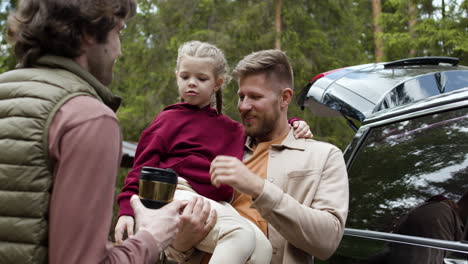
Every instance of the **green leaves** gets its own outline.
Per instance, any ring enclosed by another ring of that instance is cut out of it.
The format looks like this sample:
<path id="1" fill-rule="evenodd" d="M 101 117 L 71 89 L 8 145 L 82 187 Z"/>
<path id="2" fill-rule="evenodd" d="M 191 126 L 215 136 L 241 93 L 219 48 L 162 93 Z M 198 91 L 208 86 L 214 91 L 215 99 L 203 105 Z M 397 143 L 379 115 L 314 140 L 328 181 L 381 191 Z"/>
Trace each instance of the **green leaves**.
<path id="1" fill-rule="evenodd" d="M 8 43 L 7 38 L 7 23 L 6 25 L 8 15 L 10 11 L 14 9 L 17 5 L 17 0 L 11 0 L 9 1 L 2 1 L 0 5 L 0 73 L 1 73 L 14 68 L 16 62 L 13 55 L 14 53 L 12 46 Z"/>
<path id="2" fill-rule="evenodd" d="M 408 28 L 409 19 L 408 16 L 408 6 L 411 0 L 388 0 L 384 1 L 383 12 L 380 22 L 384 32 L 383 36 L 387 60 L 395 60 L 404 58 L 409 56 L 409 51 L 413 48 L 416 52 L 415 56 L 448 56 L 459 57 L 464 65 L 468 64 L 466 39 L 468 38 L 468 21 L 466 17 L 466 1 L 441 1 L 444 5 L 436 6 L 434 1 L 424 0 L 412 0 L 417 6 L 418 11 L 414 34 L 410 34 Z"/>

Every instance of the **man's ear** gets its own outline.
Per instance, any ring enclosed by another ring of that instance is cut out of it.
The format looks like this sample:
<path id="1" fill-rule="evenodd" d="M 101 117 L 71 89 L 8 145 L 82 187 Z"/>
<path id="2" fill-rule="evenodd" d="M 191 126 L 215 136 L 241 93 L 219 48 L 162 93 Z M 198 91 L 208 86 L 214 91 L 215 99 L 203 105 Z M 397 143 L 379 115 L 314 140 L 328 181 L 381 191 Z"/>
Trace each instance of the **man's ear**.
<path id="1" fill-rule="evenodd" d="M 215 87 L 215 92 L 219 91 L 221 88 L 224 82 L 224 79 L 223 78 L 219 78 L 216 80 Z"/>
<path id="2" fill-rule="evenodd" d="M 83 29 L 82 31 L 83 33 L 81 39 L 83 44 L 86 45 L 93 45 L 97 43 L 96 38 L 94 35 L 90 34 Z"/>
<path id="3" fill-rule="evenodd" d="M 82 33 L 81 40 L 80 55 L 73 59 L 75 60 L 75 61 L 85 69 L 89 70 L 88 59 L 88 53 L 93 47 L 97 42 L 95 37 L 83 30 L 83 35 Z"/>
<path id="4" fill-rule="evenodd" d="M 281 103 L 280 101 L 281 107 L 286 107 L 291 103 L 293 95 L 293 92 L 291 88 L 286 88 L 282 90 L 281 95 Z"/>

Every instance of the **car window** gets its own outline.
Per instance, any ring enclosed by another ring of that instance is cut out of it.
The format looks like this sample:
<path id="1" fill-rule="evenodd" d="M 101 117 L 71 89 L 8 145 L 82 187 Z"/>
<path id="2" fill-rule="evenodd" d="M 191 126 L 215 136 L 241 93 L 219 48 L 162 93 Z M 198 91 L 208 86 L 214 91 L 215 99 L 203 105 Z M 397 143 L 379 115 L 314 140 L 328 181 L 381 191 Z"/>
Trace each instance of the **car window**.
<path id="1" fill-rule="evenodd" d="M 463 88 L 468 87 L 468 72 L 466 71 L 449 71 L 443 73 L 440 78 L 441 78 L 440 82 L 441 82 L 444 92 L 448 92 L 456 90 Z"/>
<path id="2" fill-rule="evenodd" d="M 462 228 L 465 220 L 456 211 L 457 202 L 468 189 L 468 108 L 462 108 L 456 110 L 444 112 L 371 128 L 348 170 L 350 185 L 350 209 L 346 226 L 348 228 L 413 235 L 452 241 L 465 239 Z M 387 252 L 395 244 L 352 237 L 345 237 L 339 250 L 346 255 L 354 255 L 357 259 L 374 257 Z M 445 256 L 442 250 L 436 251 Z M 405 247 L 407 259 L 409 254 Z M 433 218 L 434 215 L 442 217 Z"/>
<path id="3" fill-rule="evenodd" d="M 374 112 L 390 108 L 397 106 L 409 104 L 418 100 L 443 93 L 449 92 L 463 88 L 468 87 L 468 71 L 449 71 L 445 72 L 440 72 L 423 75 L 416 77 L 399 85 L 386 95 L 384 99 L 376 108 Z"/>
<path id="4" fill-rule="evenodd" d="M 378 231 L 387 231 L 391 230 L 393 220 L 411 208 L 423 202 L 434 195 L 444 194 L 449 199 L 459 199 L 464 190 L 468 189 L 468 111 L 466 107 L 458 110 L 431 115 L 382 126 L 371 129 L 359 152 L 356 156 L 353 164 L 349 171 L 349 175 L 352 195 L 351 207 L 352 211 L 348 220 L 348 226 L 356 228 L 366 227 Z"/>

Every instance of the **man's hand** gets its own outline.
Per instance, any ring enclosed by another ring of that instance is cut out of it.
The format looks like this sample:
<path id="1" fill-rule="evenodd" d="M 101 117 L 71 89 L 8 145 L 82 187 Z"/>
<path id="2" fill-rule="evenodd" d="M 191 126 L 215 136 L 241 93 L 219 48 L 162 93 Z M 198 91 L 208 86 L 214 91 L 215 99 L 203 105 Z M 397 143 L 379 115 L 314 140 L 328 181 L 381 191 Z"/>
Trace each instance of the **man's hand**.
<path id="1" fill-rule="evenodd" d="M 200 197 L 194 197 L 187 205 L 182 213 L 181 218 L 180 230 L 171 246 L 178 251 L 185 252 L 196 246 L 209 233 L 216 223 L 217 215 L 215 210 L 211 210 L 211 206 L 209 201 Z"/>
<path id="2" fill-rule="evenodd" d="M 151 233 L 157 243 L 159 250 L 163 250 L 171 244 L 179 230 L 180 218 L 180 212 L 187 203 L 180 201 L 174 201 L 160 209 L 155 210 L 144 207 L 137 195 L 132 195 L 130 202 L 135 214 L 136 227 L 136 231 L 145 230 Z"/>
<path id="3" fill-rule="evenodd" d="M 212 161 L 210 169 L 211 179 L 212 184 L 218 187 L 222 184 L 226 184 L 245 194 L 252 196 L 254 198 L 258 197 L 263 191 L 264 184 L 264 180 L 260 177 L 251 172 L 241 161 L 236 158 L 228 156 L 218 156 Z"/>
<path id="4" fill-rule="evenodd" d="M 114 234 L 116 243 L 118 244 L 122 244 L 123 242 L 123 236 L 126 231 L 128 237 L 129 237 L 133 236 L 134 232 L 134 220 L 132 216 L 123 215 L 118 218 L 117 225 L 116 223 Z"/>
<path id="5" fill-rule="evenodd" d="M 295 138 L 313 138 L 313 135 L 308 124 L 304 121 L 294 121 L 292 125 L 292 126 L 294 130 L 294 134 Z"/>

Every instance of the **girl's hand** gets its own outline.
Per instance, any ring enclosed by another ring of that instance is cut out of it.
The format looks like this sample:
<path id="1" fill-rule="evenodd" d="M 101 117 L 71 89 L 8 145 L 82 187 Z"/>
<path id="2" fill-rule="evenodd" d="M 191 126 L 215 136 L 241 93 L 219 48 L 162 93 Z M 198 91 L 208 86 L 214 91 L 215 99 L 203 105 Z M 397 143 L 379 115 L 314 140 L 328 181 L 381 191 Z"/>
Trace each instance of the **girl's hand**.
<path id="1" fill-rule="evenodd" d="M 313 135 L 310 129 L 310 128 L 306 122 L 301 120 L 302 121 L 294 121 L 292 125 L 294 130 L 294 134 L 295 138 L 313 138 Z"/>
<path id="2" fill-rule="evenodd" d="M 119 218 L 116 225 L 114 233 L 116 243 L 118 244 L 122 244 L 123 242 L 123 236 L 126 230 L 126 232 L 128 237 L 129 237 L 133 236 L 134 232 L 134 218 L 130 216 L 124 215 L 120 217 Z"/>

